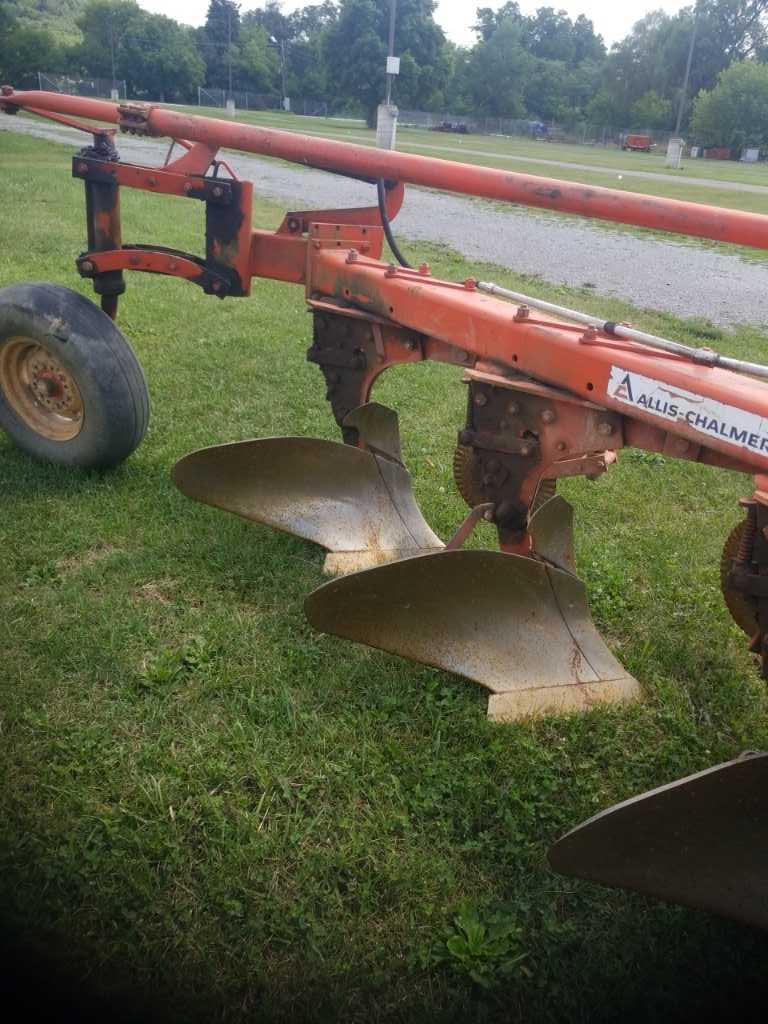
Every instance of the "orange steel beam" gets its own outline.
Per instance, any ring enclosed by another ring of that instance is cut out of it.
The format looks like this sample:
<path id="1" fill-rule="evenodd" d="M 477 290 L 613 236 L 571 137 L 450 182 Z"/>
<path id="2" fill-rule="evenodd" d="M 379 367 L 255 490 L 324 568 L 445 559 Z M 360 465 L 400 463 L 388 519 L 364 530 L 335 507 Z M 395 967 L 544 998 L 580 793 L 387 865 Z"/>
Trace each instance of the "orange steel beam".
<path id="1" fill-rule="evenodd" d="M 79 116 L 121 125 L 122 129 L 152 136 L 165 136 L 218 147 L 228 147 L 359 178 L 392 180 L 563 212 L 759 248 L 768 248 L 768 216 L 604 188 L 351 144 L 176 112 L 151 104 L 116 104 L 107 101 L 42 92 L 25 92 L 3 87 L 0 106 Z"/>
<path id="2" fill-rule="evenodd" d="M 734 460 L 744 472 L 768 473 L 768 382 L 652 350 L 639 343 L 619 340 L 591 329 L 574 330 L 574 326 L 540 313 L 533 322 L 514 305 L 474 290 L 474 281 L 454 285 L 415 271 L 392 267 L 341 249 L 311 249 L 308 294 L 321 294 L 367 311 L 370 316 L 386 318 L 435 339 L 460 347 L 485 363 L 510 369 L 560 388 L 631 419 L 655 427 L 726 457 L 721 464 Z M 645 390 L 655 396 L 644 406 L 620 382 L 628 373 L 634 382 L 650 381 Z"/>

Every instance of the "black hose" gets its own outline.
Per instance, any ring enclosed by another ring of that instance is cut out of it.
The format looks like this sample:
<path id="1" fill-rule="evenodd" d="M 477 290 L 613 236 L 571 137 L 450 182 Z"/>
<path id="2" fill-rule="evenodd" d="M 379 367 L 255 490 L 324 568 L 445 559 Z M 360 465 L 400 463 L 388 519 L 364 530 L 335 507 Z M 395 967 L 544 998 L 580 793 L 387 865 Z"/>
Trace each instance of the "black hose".
<path id="1" fill-rule="evenodd" d="M 378 206 L 379 207 L 380 217 L 386 239 L 391 250 L 397 261 L 405 268 L 412 268 L 412 266 L 403 255 L 394 237 L 386 208 L 385 187 L 385 182 L 383 178 L 377 178 L 377 184 Z"/>

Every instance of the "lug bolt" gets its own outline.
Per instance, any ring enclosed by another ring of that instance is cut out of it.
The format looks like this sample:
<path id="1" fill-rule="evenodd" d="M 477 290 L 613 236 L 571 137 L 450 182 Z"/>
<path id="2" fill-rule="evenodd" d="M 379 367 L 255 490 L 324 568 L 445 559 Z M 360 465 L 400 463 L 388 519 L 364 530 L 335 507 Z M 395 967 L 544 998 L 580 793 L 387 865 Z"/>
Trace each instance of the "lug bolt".
<path id="1" fill-rule="evenodd" d="M 554 411 L 550 409 L 545 409 L 541 414 L 541 420 L 546 424 L 550 424 L 554 422 L 556 418 Z"/>
<path id="2" fill-rule="evenodd" d="M 603 436 L 609 436 L 613 433 L 614 429 L 613 424 L 606 422 L 601 422 L 598 426 L 598 433 Z"/>
<path id="3" fill-rule="evenodd" d="M 479 407 L 483 407 L 487 404 L 488 400 L 486 395 L 482 393 L 478 393 L 474 399 L 474 404 Z"/>

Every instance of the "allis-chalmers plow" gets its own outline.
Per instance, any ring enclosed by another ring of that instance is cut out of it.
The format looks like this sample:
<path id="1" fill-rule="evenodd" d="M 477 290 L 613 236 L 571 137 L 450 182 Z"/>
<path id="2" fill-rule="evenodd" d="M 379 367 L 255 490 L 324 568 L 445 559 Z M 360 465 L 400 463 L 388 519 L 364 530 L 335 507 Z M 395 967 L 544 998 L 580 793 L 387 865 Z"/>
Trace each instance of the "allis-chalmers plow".
<path id="1" fill-rule="evenodd" d="M 85 183 L 88 248 L 76 261 L 79 274 L 93 282 L 102 310 L 68 289 L 49 285 L 14 285 L 0 292 L 0 423 L 26 451 L 64 464 L 103 467 L 123 460 L 139 443 L 147 426 L 148 402 L 140 367 L 114 321 L 127 270 L 182 277 L 218 298 L 248 296 L 254 276 L 301 284 L 315 322 L 307 357 L 321 369 L 342 442 L 287 436 L 220 445 L 187 455 L 173 469 L 173 481 L 186 496 L 317 543 L 327 551 L 325 570 L 335 577 L 306 598 L 306 614 L 314 627 L 464 676 L 489 689 L 488 715 L 502 719 L 639 699 L 640 686 L 607 648 L 590 618 L 586 590 L 574 567 L 571 508 L 555 490 L 559 478 L 600 476 L 628 446 L 751 475 L 755 484 L 742 521 L 726 541 L 721 572 L 725 601 L 768 677 L 768 368 L 689 347 L 472 279 L 456 282 L 435 279 L 426 264 L 414 269 L 401 257 L 390 227 L 411 184 L 768 249 L 768 217 L 368 148 L 179 113 L 148 104 L 124 104 L 3 88 L 0 105 L 8 115 L 23 110 L 84 130 L 93 140 L 73 158 L 73 175 Z M 633 799 L 594 818 L 557 843 L 549 856 L 557 869 L 768 925 L 768 755 L 752 755 Z M 375 379 L 390 366 L 433 359 L 460 367 L 467 389 L 467 421 L 459 428 L 454 480 L 471 511 L 447 541 L 435 535 L 416 504 L 400 449 L 397 415 L 369 399 Z M 251 228 L 252 182 L 238 180 L 217 153 L 225 146 L 369 181 L 377 201 L 369 208 L 288 212 L 276 233 Z M 203 257 L 151 244 L 123 244 L 119 197 L 122 186 L 203 202 L 207 231 Z M 174 140 L 162 166 L 140 166 L 119 160 L 114 126 L 127 133 Z M 480 519 L 496 525 L 499 550 L 462 549 Z M 385 238 L 400 265 L 381 260 Z"/>

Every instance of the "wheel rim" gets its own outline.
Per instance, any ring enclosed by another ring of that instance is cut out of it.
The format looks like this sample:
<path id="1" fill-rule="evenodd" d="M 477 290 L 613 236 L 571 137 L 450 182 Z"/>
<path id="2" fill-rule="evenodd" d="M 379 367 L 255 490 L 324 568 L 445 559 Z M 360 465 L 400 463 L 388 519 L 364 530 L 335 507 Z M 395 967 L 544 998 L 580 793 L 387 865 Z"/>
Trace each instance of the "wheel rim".
<path id="1" fill-rule="evenodd" d="M 49 440 L 61 442 L 72 440 L 82 430 L 84 409 L 81 393 L 73 376 L 46 348 L 31 338 L 17 337 L 9 340 L 0 350 L 0 387 L 11 407 L 30 429 Z"/>

